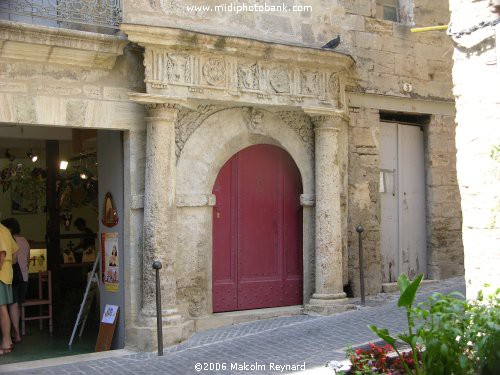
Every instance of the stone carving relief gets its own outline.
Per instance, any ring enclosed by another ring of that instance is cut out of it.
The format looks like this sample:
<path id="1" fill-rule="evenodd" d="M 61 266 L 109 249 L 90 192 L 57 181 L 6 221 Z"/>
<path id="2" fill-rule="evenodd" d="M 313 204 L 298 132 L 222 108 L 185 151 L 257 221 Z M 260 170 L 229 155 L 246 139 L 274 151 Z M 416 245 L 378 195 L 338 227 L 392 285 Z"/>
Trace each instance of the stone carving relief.
<path id="1" fill-rule="evenodd" d="M 264 133 L 264 128 L 263 130 L 262 122 L 264 115 L 264 113 L 260 110 L 256 109 L 252 107 L 253 108 L 247 108 L 246 123 L 246 125 L 248 129 L 251 133 L 262 134 Z"/>
<path id="2" fill-rule="evenodd" d="M 246 106 L 275 105 L 304 106 L 328 108 L 345 109 L 341 72 L 333 72 L 325 68 L 312 68 L 303 67 L 293 68 L 291 64 L 280 61 L 253 61 L 236 56 L 232 56 L 171 51 L 159 48 L 147 50 L 144 54 L 144 64 L 146 68 L 146 78 L 147 90 L 156 95 L 169 95 L 177 97 L 189 96 L 195 94 L 196 99 L 219 100 L 225 100 L 229 98 Z"/>
<path id="3" fill-rule="evenodd" d="M 220 85 L 225 82 L 226 78 L 226 64 L 223 59 L 215 58 L 211 58 L 203 65 L 202 72 L 204 77 L 208 84 L 213 86 Z"/>
<path id="4" fill-rule="evenodd" d="M 258 64 L 254 63 L 255 64 L 239 64 L 237 69 L 238 83 L 238 87 L 240 88 L 254 90 L 259 90 L 259 82 L 260 74 Z"/>
<path id="5" fill-rule="evenodd" d="M 211 105 L 199 105 L 195 111 L 183 108 L 179 111 L 176 124 L 176 155 L 178 159 L 187 140 L 194 132 L 208 117 L 221 110 L 228 109 L 221 106 Z"/>
<path id="6" fill-rule="evenodd" d="M 339 77 L 338 73 L 334 73 L 330 75 L 328 82 L 328 91 L 332 99 L 332 101 L 335 107 L 339 108 L 340 106 L 340 86 Z"/>
<path id="7" fill-rule="evenodd" d="M 320 94 L 320 73 L 317 71 L 300 71 L 300 93 L 304 95 L 313 95 L 315 96 Z"/>
<path id="8" fill-rule="evenodd" d="M 302 113 L 294 111 L 281 111 L 276 113 L 285 124 L 289 126 L 306 145 L 309 154 L 314 155 L 314 134 L 313 125 L 309 117 Z"/>
<path id="9" fill-rule="evenodd" d="M 170 83 L 191 83 L 191 61 L 190 56 L 181 54 L 168 54 L 166 60 L 165 68 L 166 72 L 167 80 Z"/>
<path id="10" fill-rule="evenodd" d="M 277 93 L 290 93 L 290 78 L 288 72 L 283 68 L 275 68 L 270 71 L 269 78 L 269 82 L 273 90 Z"/>

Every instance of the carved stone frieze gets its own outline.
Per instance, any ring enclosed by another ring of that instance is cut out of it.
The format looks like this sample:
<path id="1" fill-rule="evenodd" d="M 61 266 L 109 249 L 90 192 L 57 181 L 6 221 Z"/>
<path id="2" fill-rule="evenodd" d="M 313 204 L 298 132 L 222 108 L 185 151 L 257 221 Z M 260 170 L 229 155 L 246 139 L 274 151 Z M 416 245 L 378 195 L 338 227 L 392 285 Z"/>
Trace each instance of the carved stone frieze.
<path id="1" fill-rule="evenodd" d="M 277 93 L 290 93 L 290 79 L 289 74 L 284 68 L 280 67 L 276 68 L 270 70 L 269 77 L 269 83 L 273 90 Z"/>
<path id="2" fill-rule="evenodd" d="M 320 94 L 320 72 L 316 71 L 311 71 L 305 70 L 300 72 L 300 94 L 306 95 L 319 96 Z"/>
<path id="3" fill-rule="evenodd" d="M 260 78 L 260 71 L 259 67 L 257 63 L 250 64 L 246 64 L 240 63 L 237 69 L 238 83 L 238 87 L 244 89 L 255 90 L 259 90 L 260 86 L 259 82 Z"/>
<path id="4" fill-rule="evenodd" d="M 166 57 L 165 67 L 158 67 L 165 69 L 166 76 L 167 82 L 172 83 L 191 83 L 191 59 L 189 55 L 183 54 L 167 54 Z"/>
<path id="5" fill-rule="evenodd" d="M 333 105 L 338 108 L 340 107 L 340 89 L 339 74 L 337 73 L 332 73 L 329 78 L 328 83 L 327 82 L 328 86 L 327 89 L 332 101 Z"/>
<path id="6" fill-rule="evenodd" d="M 204 64 L 202 70 L 203 76 L 209 85 L 215 86 L 223 84 L 226 80 L 226 63 L 224 59 L 218 58 L 209 58 Z"/>
<path id="7" fill-rule="evenodd" d="M 146 90 L 148 94 L 207 103 L 231 103 L 240 106 L 296 107 L 316 107 L 326 109 L 337 109 L 345 111 L 344 82 L 350 82 L 354 61 L 350 56 L 337 52 L 271 43 L 234 37 L 228 37 L 166 27 L 161 28 L 125 23 L 121 27 L 131 41 L 145 48 L 144 57 Z M 160 10 L 176 5 L 172 0 L 151 0 L 151 7 Z"/>

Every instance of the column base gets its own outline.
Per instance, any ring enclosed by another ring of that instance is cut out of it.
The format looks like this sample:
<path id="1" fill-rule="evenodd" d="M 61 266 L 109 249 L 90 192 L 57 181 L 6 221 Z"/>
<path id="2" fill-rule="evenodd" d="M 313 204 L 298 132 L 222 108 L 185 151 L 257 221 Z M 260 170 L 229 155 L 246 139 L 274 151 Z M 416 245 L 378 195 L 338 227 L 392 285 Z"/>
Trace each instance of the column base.
<path id="1" fill-rule="evenodd" d="M 351 301 L 347 298 L 345 298 L 345 293 L 339 293 L 337 294 L 314 294 L 307 305 L 305 307 L 305 313 L 312 315 L 331 315 L 347 311 L 356 309 L 356 305 L 348 303 Z M 332 296 L 336 296 L 333 299 Z"/>
<path id="2" fill-rule="evenodd" d="M 141 351 L 152 351 L 157 350 L 157 324 L 156 317 L 142 315 L 138 325 L 130 327 L 126 327 L 126 348 L 137 349 Z M 193 320 L 186 320 L 178 313 L 176 309 L 163 310 L 162 319 L 163 347 L 175 345 L 186 340 L 195 332 L 195 325 Z"/>

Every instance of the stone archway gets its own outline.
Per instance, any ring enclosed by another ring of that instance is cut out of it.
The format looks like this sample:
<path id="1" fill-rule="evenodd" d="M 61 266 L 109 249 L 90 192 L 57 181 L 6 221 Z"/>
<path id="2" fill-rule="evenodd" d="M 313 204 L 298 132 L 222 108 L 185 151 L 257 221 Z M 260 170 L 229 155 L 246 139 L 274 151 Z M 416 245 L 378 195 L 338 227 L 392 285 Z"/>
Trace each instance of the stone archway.
<path id="1" fill-rule="evenodd" d="M 151 294 L 155 284 L 150 269 L 151 260 L 158 259 L 168 265 L 163 271 L 161 294 L 164 307 L 163 320 L 170 329 L 185 332 L 190 328 L 182 322 L 211 312 L 210 263 L 212 186 L 219 169 L 229 157 L 243 148 L 255 144 L 275 144 L 288 151 L 299 168 L 304 184 L 304 195 L 300 198 L 304 208 L 304 298 L 310 309 L 320 313 L 338 312 L 338 306 L 344 304 L 341 191 L 345 185 L 347 142 L 347 108 L 344 89 L 351 78 L 349 70 L 354 61 L 350 56 L 333 51 L 276 44 L 240 38 L 204 34 L 177 29 L 125 24 L 121 27 L 131 40 L 144 47 L 145 79 L 147 94 L 128 94 L 131 100 L 144 104 L 148 107 L 145 191 L 144 195 L 142 316 L 152 317 L 154 312 Z M 196 127 L 200 107 L 213 105 L 221 108 Z M 296 127 L 295 117 L 307 119 L 311 135 L 301 134 L 305 127 Z M 192 110 L 185 123 L 192 124 L 184 134 L 179 134 L 186 110 Z M 293 148 L 305 138 L 311 140 L 309 152 L 306 147 Z M 230 117 L 223 121 L 225 113 L 234 113 Z"/>
<path id="2" fill-rule="evenodd" d="M 259 144 L 276 145 L 288 152 L 299 170 L 303 186 L 302 204 L 304 205 L 303 214 L 303 261 L 304 267 L 303 300 L 313 292 L 313 271 L 311 266 L 314 247 L 313 210 L 309 203 L 314 193 L 314 160 L 312 152 L 312 138 L 305 142 L 300 136 L 300 125 L 294 125 L 298 130 L 281 120 L 283 116 L 267 111 L 259 111 L 258 117 L 261 120 L 257 129 L 249 126 L 251 110 L 245 107 L 238 107 L 219 111 L 206 118 L 191 135 L 184 144 L 177 163 L 177 231 L 178 251 L 176 261 L 177 284 L 183 291 L 182 298 L 188 301 L 188 309 L 192 316 L 203 316 L 212 311 L 212 207 L 215 203 L 215 198 L 212 194 L 212 188 L 222 166 L 235 154 L 247 147 Z M 293 116 L 298 123 L 309 127 L 312 134 L 312 125 L 305 115 L 298 113 Z M 192 286 L 195 279 L 198 286 Z M 307 131 L 302 128 L 302 135 Z"/>

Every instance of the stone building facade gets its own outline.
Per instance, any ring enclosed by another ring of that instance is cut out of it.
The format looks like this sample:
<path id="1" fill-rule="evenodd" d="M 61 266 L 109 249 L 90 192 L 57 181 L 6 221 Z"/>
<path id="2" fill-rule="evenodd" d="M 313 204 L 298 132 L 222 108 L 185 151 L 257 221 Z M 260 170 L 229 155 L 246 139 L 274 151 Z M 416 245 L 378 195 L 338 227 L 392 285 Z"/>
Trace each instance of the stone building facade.
<path id="1" fill-rule="evenodd" d="M 500 17 L 500 3 L 496 1 L 486 1 L 472 2 L 453 0 L 450 5 L 453 28 L 451 30 L 455 47 L 453 73 L 454 93 L 457 105 L 457 133 L 456 137 L 457 153 L 457 168 L 463 211 L 463 238 L 465 262 L 465 273 L 468 298 L 475 298 L 480 289 L 494 291 L 500 284 L 500 275 L 498 271 L 500 260 L 499 240 L 500 236 L 499 222 L 500 160 L 499 152 L 500 134 L 498 127 L 500 116 L 498 85 L 500 75 L 499 44 L 499 26 L 490 25 Z M 472 27 L 483 22 L 486 26 L 471 32 L 466 32 Z M 490 288 L 484 288 L 485 284 L 489 284 Z M 462 36 L 457 33 L 466 31 Z"/>
<path id="2" fill-rule="evenodd" d="M 170 343 L 185 339 L 198 328 L 235 322 L 225 315 L 213 314 L 212 288 L 213 220 L 216 203 L 213 187 L 221 168 L 233 155 L 250 146 L 264 144 L 278 146 L 289 154 L 300 173 L 302 187 L 301 202 L 302 301 L 305 311 L 326 314 L 348 308 L 348 296 L 359 295 L 359 272 L 356 224 L 364 225 L 366 291 L 371 294 L 379 292 L 383 282 L 394 281 L 388 270 L 381 241 L 381 185 L 386 183 L 380 166 L 381 132 L 384 123 L 412 124 L 422 130 L 425 198 L 423 243 L 425 255 L 422 266 L 428 278 L 443 278 L 463 274 L 460 197 L 455 173 L 455 113 L 451 80 L 452 43 L 444 33 L 411 34 L 410 27 L 449 22 L 448 3 L 423 0 L 393 2 L 398 22 L 382 19 L 380 1 L 351 0 L 309 1 L 307 9 L 299 0 L 267 1 L 268 6 L 298 6 L 297 11 L 266 12 L 195 9 L 187 6 L 219 6 L 219 1 L 182 1 L 124 0 L 121 32 L 112 35 L 61 27 L 29 25 L 14 20 L 0 22 L 0 122 L 9 124 L 122 130 L 123 134 L 124 161 L 125 345 L 152 349 L 155 340 L 154 275 L 151 271 L 152 260 L 159 259 L 165 265 L 161 271 L 164 332 Z M 339 34 L 341 44 L 334 50 L 319 48 Z M 250 0 L 245 6 L 263 6 L 264 1 Z"/>

